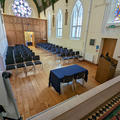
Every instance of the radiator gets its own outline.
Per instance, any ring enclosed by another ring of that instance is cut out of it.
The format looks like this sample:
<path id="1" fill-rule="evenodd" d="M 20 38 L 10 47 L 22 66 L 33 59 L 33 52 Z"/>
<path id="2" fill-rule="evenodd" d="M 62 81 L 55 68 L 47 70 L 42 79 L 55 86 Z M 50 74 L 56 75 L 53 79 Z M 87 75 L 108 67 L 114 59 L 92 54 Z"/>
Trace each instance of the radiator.
<path id="1" fill-rule="evenodd" d="M 93 62 L 94 58 L 94 55 L 86 53 L 85 56 L 85 60 L 92 62 Z"/>

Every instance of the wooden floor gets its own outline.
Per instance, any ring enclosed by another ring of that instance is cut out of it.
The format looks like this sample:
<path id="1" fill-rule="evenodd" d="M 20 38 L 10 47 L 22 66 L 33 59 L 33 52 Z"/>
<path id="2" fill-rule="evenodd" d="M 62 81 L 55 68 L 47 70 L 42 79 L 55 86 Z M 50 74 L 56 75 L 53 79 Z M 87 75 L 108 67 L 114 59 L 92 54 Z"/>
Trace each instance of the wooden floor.
<path id="1" fill-rule="evenodd" d="M 19 111 L 23 118 L 24 119 L 25 119 L 42 111 L 63 101 L 77 94 L 80 94 L 92 88 L 93 88 L 100 84 L 99 83 L 95 81 L 95 77 L 97 66 L 87 62 L 80 62 L 76 60 L 75 61 L 71 61 L 69 64 L 59 60 L 55 55 L 53 55 L 42 49 L 32 47 L 31 49 L 33 49 L 37 55 L 40 55 L 40 58 L 43 63 L 43 70 L 39 65 L 36 72 L 29 72 L 28 76 L 26 78 L 22 69 L 18 71 L 17 76 L 15 71 L 13 71 L 13 75 L 10 80 L 17 103 Z M 73 93 L 71 85 L 68 85 L 64 87 L 64 95 L 59 95 L 51 86 L 50 88 L 48 87 L 49 75 L 51 69 L 55 69 L 57 67 L 69 65 L 71 65 L 72 64 L 77 64 L 87 69 L 88 69 L 89 73 L 88 81 L 89 82 L 85 83 L 84 87 L 79 84 L 77 84 L 77 87 L 75 91 Z"/>

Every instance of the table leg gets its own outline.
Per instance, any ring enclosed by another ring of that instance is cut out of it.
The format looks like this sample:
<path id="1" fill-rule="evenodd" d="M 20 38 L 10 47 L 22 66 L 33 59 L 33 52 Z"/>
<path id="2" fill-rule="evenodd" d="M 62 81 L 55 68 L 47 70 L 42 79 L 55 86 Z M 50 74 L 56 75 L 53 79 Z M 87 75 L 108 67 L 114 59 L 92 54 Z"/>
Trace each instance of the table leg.
<path id="1" fill-rule="evenodd" d="M 64 94 L 64 88 L 62 87 L 64 87 L 61 82 L 60 87 L 60 93 L 59 94 L 61 94 L 61 93 Z"/>
<path id="2" fill-rule="evenodd" d="M 72 90 L 75 91 L 76 87 L 76 80 L 74 78 L 72 85 Z"/>

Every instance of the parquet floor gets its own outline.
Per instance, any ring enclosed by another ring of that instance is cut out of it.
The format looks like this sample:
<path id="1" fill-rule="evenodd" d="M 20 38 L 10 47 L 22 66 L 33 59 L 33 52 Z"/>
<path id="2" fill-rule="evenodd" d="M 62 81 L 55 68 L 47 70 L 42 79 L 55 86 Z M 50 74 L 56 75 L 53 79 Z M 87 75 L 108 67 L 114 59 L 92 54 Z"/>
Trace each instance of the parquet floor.
<path id="1" fill-rule="evenodd" d="M 33 71 L 29 72 L 28 76 L 26 77 L 22 69 L 19 69 L 17 77 L 15 71 L 13 71 L 13 75 L 10 80 L 13 90 L 17 103 L 19 111 L 22 116 L 24 120 L 29 117 L 38 113 L 63 101 L 77 94 L 80 94 L 92 88 L 93 88 L 100 84 L 96 81 L 95 82 L 95 77 L 97 66 L 87 62 L 82 62 L 75 60 L 76 61 L 71 61 L 69 64 L 59 60 L 58 59 L 55 55 L 53 55 L 42 49 L 31 47 L 32 50 L 35 51 L 36 55 L 40 55 L 40 58 L 43 63 L 43 69 L 38 66 L 37 65 L 37 69 L 35 73 Z M 77 84 L 77 87 L 75 91 L 72 91 L 72 89 L 71 85 L 68 85 L 64 87 L 64 93 L 63 95 L 59 95 L 52 87 L 48 88 L 49 74 L 51 69 L 55 69 L 57 67 L 69 65 L 71 65 L 72 64 L 77 64 L 87 69 L 88 69 L 89 73 L 88 81 L 89 82 L 85 83 L 84 87 L 79 84 Z"/>

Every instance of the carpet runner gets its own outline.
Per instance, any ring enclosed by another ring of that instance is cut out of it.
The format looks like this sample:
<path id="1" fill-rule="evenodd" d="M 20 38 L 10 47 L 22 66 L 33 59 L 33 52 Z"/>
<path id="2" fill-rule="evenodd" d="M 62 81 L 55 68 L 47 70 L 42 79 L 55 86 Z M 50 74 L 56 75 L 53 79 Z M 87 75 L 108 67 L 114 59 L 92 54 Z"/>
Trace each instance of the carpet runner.
<path id="1" fill-rule="evenodd" d="M 91 113 L 84 118 L 83 120 L 120 120 L 120 93 L 116 95 L 102 105 L 97 108 Z"/>

